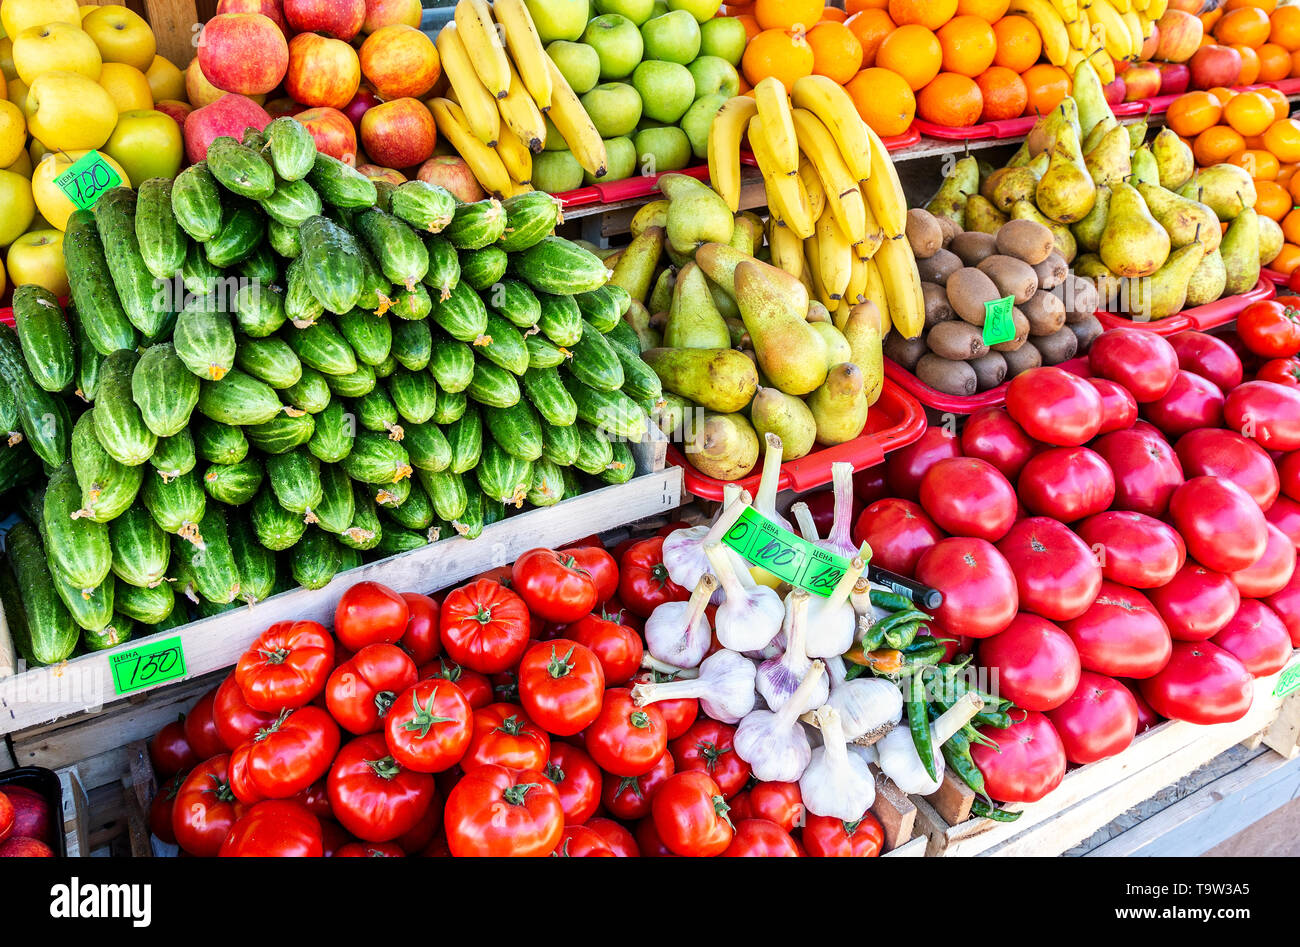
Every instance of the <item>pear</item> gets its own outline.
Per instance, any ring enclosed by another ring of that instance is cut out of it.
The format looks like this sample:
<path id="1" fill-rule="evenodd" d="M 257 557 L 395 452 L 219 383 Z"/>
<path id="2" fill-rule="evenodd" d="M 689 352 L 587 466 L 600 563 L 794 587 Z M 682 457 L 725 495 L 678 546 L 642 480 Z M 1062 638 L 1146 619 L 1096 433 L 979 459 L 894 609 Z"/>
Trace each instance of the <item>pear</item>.
<path id="1" fill-rule="evenodd" d="M 1224 291 L 1224 295 L 1237 295 L 1253 289 L 1259 279 L 1259 227 L 1256 210 L 1249 208 L 1240 213 L 1223 235 L 1220 250 L 1227 272 L 1227 278 Z"/>
<path id="2" fill-rule="evenodd" d="M 1164 263 L 1170 252 L 1171 244 L 1169 234 L 1151 215 L 1140 193 L 1130 184 L 1121 182 L 1112 187 L 1108 219 L 1100 241 L 1099 256 L 1108 268 L 1120 277 L 1141 277 L 1153 275 Z"/>
<path id="3" fill-rule="evenodd" d="M 968 155 L 955 163 L 944 179 L 943 183 L 926 208 L 932 214 L 947 217 L 960 226 L 962 226 L 966 201 L 969 196 L 979 192 L 979 171 L 977 159 Z"/>
<path id="4" fill-rule="evenodd" d="M 874 404 L 882 391 L 884 377 L 882 343 L 880 328 L 880 314 L 876 305 L 869 300 L 852 306 L 843 329 L 844 334 L 849 343 L 852 355 L 850 360 L 862 370 L 868 404 Z"/>
<path id="5" fill-rule="evenodd" d="M 1081 138 L 1077 107 L 1073 99 L 1067 96 L 1052 111 L 1048 116 L 1035 124 L 1028 134 L 1025 143 L 1031 157 L 1041 153 L 1050 151 L 1061 131 L 1067 127 L 1073 129 L 1076 139 Z"/>
<path id="6" fill-rule="evenodd" d="M 1199 200 L 1211 208 L 1222 222 L 1229 222 L 1235 219 L 1244 208 L 1253 208 L 1256 198 L 1256 192 L 1252 178 L 1243 168 L 1229 164 L 1217 164 L 1199 171 L 1179 189 L 1178 194 Z"/>
<path id="7" fill-rule="evenodd" d="M 1131 174 L 1129 142 L 1126 129 L 1116 124 L 1114 128 L 1103 136 L 1100 142 L 1085 158 L 1085 164 L 1096 185 L 1107 186 L 1125 179 Z"/>
<path id="8" fill-rule="evenodd" d="M 1146 115 L 1138 121 L 1131 123 L 1126 126 L 1129 132 L 1130 138 L 1130 151 L 1135 150 L 1143 144 L 1149 127 Z"/>
<path id="9" fill-rule="evenodd" d="M 1182 310 L 1185 303 L 1189 284 L 1195 271 L 1205 254 L 1203 246 L 1198 241 L 1174 250 L 1161 267 L 1148 277 L 1129 280 L 1130 302 L 1128 311 L 1135 321 L 1158 320 L 1172 315 Z"/>
<path id="10" fill-rule="evenodd" d="M 666 227 L 669 200 L 659 199 L 642 206 L 634 216 L 629 226 L 630 233 L 636 238 L 650 226 Z"/>
<path id="11" fill-rule="evenodd" d="M 993 234 L 1010 218 L 981 195 L 977 194 L 968 197 L 965 209 L 964 229 L 968 231 L 974 231 Z"/>
<path id="12" fill-rule="evenodd" d="M 1085 156 L 1092 152 L 1104 137 L 1115 128 L 1120 127 L 1118 121 L 1112 117 L 1107 117 L 1098 123 L 1083 139 L 1081 143 L 1081 149 Z"/>
<path id="13" fill-rule="evenodd" d="M 715 306 L 724 319 L 740 319 L 739 310 L 733 297 L 711 280 L 706 281 Z"/>
<path id="14" fill-rule="evenodd" d="M 1071 94 L 1077 106 L 1079 127 L 1082 137 L 1086 137 L 1095 126 L 1107 119 L 1114 121 L 1114 115 L 1109 104 L 1106 100 L 1101 81 L 1091 62 L 1086 58 L 1079 62 L 1074 71 Z"/>
<path id="15" fill-rule="evenodd" d="M 1020 200 L 1012 207 L 1010 215 L 1011 219 L 1028 219 L 1033 220 L 1047 227 L 1052 233 L 1056 249 L 1069 264 L 1076 256 L 1078 247 L 1076 239 L 1068 226 L 1045 217 L 1034 204 L 1027 200 Z"/>
<path id="16" fill-rule="evenodd" d="M 1176 190 L 1184 185 L 1191 177 L 1195 170 L 1195 162 L 1192 150 L 1172 129 L 1165 127 L 1153 138 L 1150 148 L 1158 166 L 1160 185 L 1170 190 Z"/>
<path id="17" fill-rule="evenodd" d="M 609 282 L 624 289 L 632 299 L 645 303 L 648 298 L 658 264 L 662 255 L 665 235 L 664 227 L 649 226 L 631 241 L 614 266 Z"/>
<path id="18" fill-rule="evenodd" d="M 672 249 L 681 254 L 690 254 L 703 244 L 712 242 L 727 243 L 731 240 L 735 224 L 734 216 L 724 199 L 705 184 L 687 175 L 670 173 L 659 176 L 657 187 L 669 200 L 665 233 Z"/>
<path id="19" fill-rule="evenodd" d="M 1185 306 L 1193 307 L 1207 304 L 1221 298 L 1226 285 L 1227 273 L 1221 254 L 1217 248 L 1205 253 L 1193 273 L 1189 281 L 1186 294 Z"/>
<path id="20" fill-rule="evenodd" d="M 1027 137 L 1010 159 L 1005 163 L 1004 167 L 1011 168 L 1022 166 L 1034 157 L 1029 150 L 1029 140 Z M 1034 127 L 1036 127 L 1044 121 L 1040 116 Z M 983 186 L 983 180 L 980 185 Z"/>
<path id="21" fill-rule="evenodd" d="M 1021 167 L 1004 169 L 990 177 L 987 197 L 996 208 L 1005 213 L 1019 200 L 1033 201 L 1038 183 L 1050 164 L 1050 155 L 1044 152 Z"/>
<path id="22" fill-rule="evenodd" d="M 684 431 L 685 421 L 697 407 L 687 399 L 669 392 L 664 392 L 652 415 L 655 425 L 671 440 L 679 440 Z"/>
<path id="23" fill-rule="evenodd" d="M 1212 210 L 1204 204 L 1181 196 L 1161 186 L 1142 183 L 1136 186 L 1151 215 L 1169 234 L 1171 247 L 1178 248 L 1200 239 L 1206 253 L 1217 249 L 1220 241 L 1220 233 L 1217 219 Z"/>
<path id="24" fill-rule="evenodd" d="M 1122 281 L 1107 267 L 1096 254 L 1083 254 L 1073 262 L 1072 268 L 1077 276 L 1089 280 L 1095 285 L 1099 299 L 1099 308 L 1111 308 L 1107 303 L 1118 298 Z"/>
<path id="25" fill-rule="evenodd" d="M 804 395 L 816 389 L 825 379 L 827 371 L 825 344 L 815 328 L 806 321 L 807 299 L 793 299 L 785 287 L 792 278 L 783 271 L 754 261 L 742 261 L 735 268 L 736 296 L 746 328 L 753 342 L 759 366 L 776 387 L 790 395 Z"/>
<path id="26" fill-rule="evenodd" d="M 803 399 L 791 396 L 771 387 L 760 387 L 753 399 L 750 409 L 750 418 L 759 437 L 765 439 L 769 432 L 779 436 L 783 448 L 782 461 L 795 460 L 808 454 L 812 449 L 816 440 L 817 428 L 812 412 Z"/>
<path id="27" fill-rule="evenodd" d="M 816 439 L 818 443 L 829 446 L 844 443 L 861 435 L 866 423 L 869 409 L 863 372 L 857 365 L 850 362 L 838 364 L 832 368 L 822 385 L 809 395 L 807 402 L 816 423 Z"/>
<path id="28" fill-rule="evenodd" d="M 633 329 L 637 334 L 641 351 L 658 347 L 662 344 L 661 334 L 650 328 L 651 315 L 642 302 L 636 299 L 632 299 L 623 318 Z"/>
<path id="29" fill-rule="evenodd" d="M 1095 201 L 1095 185 L 1080 152 L 1078 138 L 1073 128 L 1068 126 L 1061 129 L 1051 150 L 1049 165 L 1039 182 L 1035 193 L 1036 203 L 1041 212 L 1052 220 L 1067 224 L 1080 219 L 1090 211 Z"/>
<path id="30" fill-rule="evenodd" d="M 661 347 L 644 352 L 642 357 L 659 377 L 665 389 L 689 399 L 710 410 L 726 413 L 742 410 L 749 402 L 758 386 L 758 377 L 753 363 L 741 353 L 730 348 L 704 349 L 678 349 Z"/>
<path id="31" fill-rule="evenodd" d="M 729 348 L 732 342 L 724 320 L 713 303 L 704 275 L 696 264 L 688 263 L 677 275 L 672 292 L 668 318 L 663 337 L 664 345 L 673 348 Z"/>
<path id="32" fill-rule="evenodd" d="M 811 322 L 809 323 L 822 339 L 827 351 L 827 370 L 842 362 L 851 361 L 853 357 L 851 346 L 845 336 L 831 322 L 828 313 L 825 321 Z"/>
<path id="33" fill-rule="evenodd" d="M 1285 240 L 1283 232 L 1279 224 L 1270 218 L 1262 214 L 1257 214 L 1259 225 L 1260 261 L 1262 266 L 1267 266 L 1280 254 Z"/>
<path id="34" fill-rule="evenodd" d="M 806 311 L 809 298 L 805 285 L 799 280 L 782 270 L 744 254 L 725 244 L 706 244 L 695 253 L 695 261 L 711 282 L 732 299 L 736 300 L 735 269 L 742 261 L 757 264 L 769 277 L 783 287 L 783 291 L 791 293 L 793 301 L 801 311 Z M 726 316 L 723 307 L 719 305 L 719 310 Z"/>
<path id="35" fill-rule="evenodd" d="M 1159 184 L 1159 168 L 1149 146 L 1144 144 L 1133 152 L 1130 159 L 1130 165 L 1132 172 L 1130 183 L 1134 184 L 1141 183 Z"/>
<path id="36" fill-rule="evenodd" d="M 756 246 L 762 246 L 763 232 L 762 222 L 749 212 L 743 212 L 734 216 L 734 227 L 732 237 L 729 242 L 732 247 L 750 255 L 754 254 Z"/>
<path id="37" fill-rule="evenodd" d="M 832 318 L 826 306 L 819 300 L 814 299 L 810 301 L 805 319 L 811 324 L 826 323 L 834 324 Z"/>
<path id="38" fill-rule="evenodd" d="M 663 269 L 657 276 L 649 298 L 646 302 L 647 307 L 652 313 L 665 312 L 670 308 L 677 270 L 670 266 Z"/>
<path id="39" fill-rule="evenodd" d="M 1098 186 L 1096 199 L 1092 210 L 1082 219 L 1074 223 L 1070 228 L 1081 249 L 1095 254 L 1100 246 L 1101 238 L 1108 217 L 1111 191 L 1109 186 Z"/>
<path id="40" fill-rule="evenodd" d="M 688 415 L 684 427 L 684 450 L 692 465 L 706 475 L 722 481 L 738 480 L 748 475 L 757 463 L 760 447 L 759 438 L 749 420 L 739 413 L 705 413 L 699 418 L 693 413 Z"/>

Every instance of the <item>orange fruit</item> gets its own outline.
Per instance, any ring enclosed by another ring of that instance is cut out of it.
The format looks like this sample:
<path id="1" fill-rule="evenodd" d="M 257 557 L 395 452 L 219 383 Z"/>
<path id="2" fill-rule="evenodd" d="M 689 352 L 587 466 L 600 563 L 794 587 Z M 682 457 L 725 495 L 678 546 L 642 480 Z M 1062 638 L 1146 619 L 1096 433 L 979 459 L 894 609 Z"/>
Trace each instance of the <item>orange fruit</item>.
<path id="1" fill-rule="evenodd" d="M 938 74 L 942 66 L 942 47 L 934 32 L 920 25 L 910 24 L 900 26 L 884 38 L 877 51 L 875 65 L 889 69 L 901 75 L 914 92 L 924 87 Z"/>
<path id="2" fill-rule="evenodd" d="M 1293 208 L 1284 217 L 1280 222 L 1287 242 L 1294 244 L 1300 244 L 1300 208 Z"/>
<path id="3" fill-rule="evenodd" d="M 836 22 L 840 23 L 844 22 L 848 15 L 846 11 L 836 7 L 826 6 L 823 10 L 821 18 L 819 22 Z"/>
<path id="4" fill-rule="evenodd" d="M 1195 159 L 1199 166 L 1204 167 L 1224 162 L 1234 153 L 1244 148 L 1244 140 L 1238 132 L 1228 126 L 1214 126 L 1200 133 L 1195 139 L 1192 146 Z"/>
<path id="5" fill-rule="evenodd" d="M 1269 265 L 1269 269 L 1284 273 L 1289 276 L 1300 264 L 1300 247 L 1290 243 L 1285 243 L 1279 254 Z"/>
<path id="6" fill-rule="evenodd" d="M 993 29 L 985 20 L 973 15 L 958 15 L 942 26 L 937 33 L 943 53 L 942 69 L 972 78 L 981 74 L 992 65 L 996 52 L 996 39 Z"/>
<path id="7" fill-rule="evenodd" d="M 1276 221 L 1280 221 L 1293 209 L 1293 201 L 1286 188 L 1270 180 L 1255 180 L 1255 187 L 1257 196 L 1255 206 L 1257 212 Z"/>
<path id="8" fill-rule="evenodd" d="M 990 121 L 1008 119 L 1018 117 L 1024 112 L 1028 102 L 1028 92 L 1020 75 L 1013 70 L 1002 66 L 992 66 L 976 79 L 983 101 L 982 121 Z"/>
<path id="9" fill-rule="evenodd" d="M 975 124 L 979 119 L 983 109 L 983 101 L 978 85 L 969 77 L 952 72 L 942 72 L 923 88 L 917 97 L 917 114 L 923 119 L 937 124 L 954 127 L 967 127 Z"/>
<path id="10" fill-rule="evenodd" d="M 764 30 L 780 29 L 785 30 L 800 28 L 805 31 L 820 20 L 824 4 L 819 0 L 755 0 L 753 9 L 756 20 Z"/>
<path id="11" fill-rule="evenodd" d="M 1282 46 L 1290 52 L 1300 51 L 1300 7 L 1288 5 L 1275 10 L 1270 18 L 1271 22 L 1269 38 L 1269 43 L 1275 43 Z"/>
<path id="12" fill-rule="evenodd" d="M 1279 168 L 1279 162 L 1270 152 L 1246 148 L 1233 153 L 1228 157 L 1227 162 L 1242 168 L 1255 179 L 1271 182 L 1275 179 Z"/>
<path id="13" fill-rule="evenodd" d="M 1028 97 L 1025 114 L 1047 115 L 1053 109 L 1070 93 L 1071 85 L 1069 74 L 1061 67 L 1041 63 L 1032 66 L 1021 75 L 1026 86 Z"/>
<path id="14" fill-rule="evenodd" d="M 850 16 L 845 24 L 858 40 L 863 51 L 863 67 L 874 66 L 880 43 L 897 28 L 886 11 L 879 9 L 870 9 Z"/>
<path id="15" fill-rule="evenodd" d="M 1291 163 L 1300 162 L 1300 121 L 1290 118 L 1275 121 L 1264 133 L 1264 145 L 1281 163 Z"/>
<path id="16" fill-rule="evenodd" d="M 862 69 L 863 57 L 862 45 L 850 29 L 838 22 L 826 21 L 816 25 L 807 34 L 807 41 L 812 50 L 814 59 L 813 73 L 827 77 L 842 85 L 854 77 Z"/>
<path id="17" fill-rule="evenodd" d="M 1280 45 L 1271 42 L 1263 45 L 1256 52 L 1259 63 L 1258 81 L 1265 82 L 1275 81 L 1287 77 L 1291 67 L 1291 59 L 1290 52 Z"/>
<path id="18" fill-rule="evenodd" d="M 888 6 L 888 0 L 846 0 L 845 8 L 849 16 L 851 16 L 862 11 L 872 9 L 885 10 Z"/>
<path id="19" fill-rule="evenodd" d="M 1212 29 L 1224 15 L 1224 11 L 1220 8 L 1216 8 L 1197 15 L 1202 22 L 1204 35 L 1205 33 L 1207 37 L 1212 36 Z"/>
<path id="20" fill-rule="evenodd" d="M 979 17 L 990 24 L 995 24 L 1006 14 L 1011 0 L 958 0 L 956 15 L 971 15 Z"/>
<path id="21" fill-rule="evenodd" d="M 1288 183 L 1288 189 L 1293 199 L 1293 204 L 1300 204 L 1300 174 L 1293 174 Z"/>
<path id="22" fill-rule="evenodd" d="M 992 25 L 998 47 L 994 59 L 994 65 L 1008 68 L 1018 73 L 1023 73 L 1037 62 L 1042 49 L 1040 33 L 1033 23 L 1024 17 L 1012 15 L 1004 17 Z"/>
<path id="23" fill-rule="evenodd" d="M 746 79 L 751 85 L 755 85 L 764 78 L 771 76 L 782 82 L 788 93 L 796 80 L 812 73 L 814 59 L 812 49 L 802 35 L 792 35 L 783 30 L 763 30 L 749 42 L 744 51 L 741 67 Z"/>
<path id="24" fill-rule="evenodd" d="M 1273 104 L 1275 117 L 1278 119 L 1285 118 L 1289 115 L 1290 104 L 1285 94 L 1274 88 L 1268 86 L 1264 86 L 1254 90 L 1266 98 Z"/>
<path id="25" fill-rule="evenodd" d="M 891 137 L 903 134 L 912 123 L 916 109 L 916 101 L 913 91 L 904 79 L 896 73 L 888 69 L 873 67 L 864 70 L 846 84 L 846 88 L 861 118 L 881 137 Z"/>
<path id="26" fill-rule="evenodd" d="M 1218 87 L 1213 87 L 1208 90 L 1211 95 L 1216 98 L 1221 106 L 1226 106 L 1228 102 L 1236 93 L 1233 89 L 1226 87 L 1220 86 Z"/>
<path id="27" fill-rule="evenodd" d="M 1242 63 L 1235 86 L 1243 86 L 1253 84 L 1258 77 L 1260 69 L 1260 61 L 1258 55 L 1254 49 L 1248 46 L 1239 44 L 1231 47 L 1241 55 Z"/>
<path id="28" fill-rule="evenodd" d="M 1229 0 L 1221 6 L 1226 13 L 1227 12 L 1242 8 L 1251 7 L 1261 9 L 1267 14 L 1272 14 L 1277 6 L 1277 0 Z"/>
<path id="29" fill-rule="evenodd" d="M 1224 121 L 1243 136 L 1261 135 L 1276 120 L 1273 103 L 1266 97 L 1254 91 L 1248 91 L 1233 96 L 1224 107 L 1223 114 Z"/>
<path id="30" fill-rule="evenodd" d="M 936 30 L 954 16 L 957 11 L 958 0 L 890 0 L 888 8 L 892 19 L 900 26 L 910 24 L 920 25 L 930 30 Z"/>
<path id="31" fill-rule="evenodd" d="M 1181 95 L 1170 104 L 1166 113 L 1166 122 L 1175 132 L 1184 137 L 1194 136 L 1217 124 L 1222 116 L 1223 110 L 1221 103 L 1207 91 L 1195 91 Z"/>
<path id="32" fill-rule="evenodd" d="M 1295 77 L 1300 76 L 1300 50 L 1292 52 L 1291 56 L 1292 62 L 1290 77 Z"/>
<path id="33" fill-rule="evenodd" d="M 741 14 L 735 18 L 744 26 L 747 37 L 747 44 L 755 38 L 762 30 L 753 16 L 748 14 Z"/>
<path id="34" fill-rule="evenodd" d="M 1297 169 L 1300 165 L 1292 164 L 1280 164 L 1278 174 L 1275 180 L 1279 184 L 1289 188 L 1294 177 Z"/>
<path id="35" fill-rule="evenodd" d="M 1213 34 L 1219 42 L 1228 45 L 1245 45 L 1253 48 L 1262 45 L 1268 40 L 1271 26 L 1268 14 L 1255 7 L 1241 7 L 1225 14 L 1214 25 Z"/>

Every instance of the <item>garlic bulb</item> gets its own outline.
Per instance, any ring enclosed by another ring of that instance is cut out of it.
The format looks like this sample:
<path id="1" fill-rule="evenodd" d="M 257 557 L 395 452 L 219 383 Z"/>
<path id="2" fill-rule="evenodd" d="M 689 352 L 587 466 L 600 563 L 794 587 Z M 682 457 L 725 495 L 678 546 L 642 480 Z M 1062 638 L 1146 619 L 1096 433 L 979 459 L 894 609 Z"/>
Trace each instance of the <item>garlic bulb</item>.
<path id="1" fill-rule="evenodd" d="M 800 778 L 810 761 L 812 752 L 807 735 L 798 718 L 804 712 L 814 706 L 812 699 L 820 681 L 824 680 L 824 664 L 814 660 L 799 687 L 780 710 L 754 710 L 740 721 L 733 739 L 733 746 L 738 756 L 750 764 L 754 776 L 763 781 L 776 782 L 795 782 Z"/>
<path id="2" fill-rule="evenodd" d="M 667 602 L 658 606 L 646 621 L 644 633 L 648 649 L 654 657 L 676 668 L 693 668 L 702 661 L 711 643 L 712 631 L 705 610 L 710 597 L 717 586 L 717 580 L 710 574 L 701 575 L 688 602 Z"/>
<path id="3" fill-rule="evenodd" d="M 909 727 L 897 726 L 875 744 L 880 768 L 905 794 L 929 795 L 937 791 L 941 785 L 945 763 L 940 747 L 968 722 L 983 706 L 983 702 L 974 694 L 965 694 L 950 709 L 930 724 L 937 778 L 931 779 L 917 752 Z"/>
<path id="4" fill-rule="evenodd" d="M 632 694 L 634 701 L 640 706 L 662 700 L 689 698 L 698 698 L 702 709 L 711 718 L 722 723 L 735 724 L 753 710 L 755 701 L 754 679 L 755 669 L 752 661 L 735 652 L 723 649 L 705 658 L 699 669 L 699 677 L 693 680 L 678 680 L 669 682 L 638 684 L 633 687 Z"/>
<path id="5" fill-rule="evenodd" d="M 845 680 L 846 668 L 841 656 L 834 656 L 826 660 L 830 684 L 830 695 L 826 704 L 835 709 L 840 718 L 846 741 L 850 741 L 901 721 L 903 706 L 902 694 L 898 687 L 881 678 L 861 677 Z"/>
<path id="6" fill-rule="evenodd" d="M 834 517 L 832 527 L 827 538 L 816 542 L 818 546 L 850 560 L 859 551 L 851 536 L 852 524 L 852 511 L 854 496 L 852 479 L 853 475 L 852 464 L 845 462 L 833 462 L 832 469 L 834 500 Z"/>
<path id="7" fill-rule="evenodd" d="M 813 814 L 851 822 L 859 820 L 875 800 L 874 778 L 865 762 L 848 752 L 839 713 L 827 704 L 816 711 L 815 716 L 823 738 L 823 745 L 812 751 L 810 762 L 798 782 L 804 805 Z"/>
<path id="8" fill-rule="evenodd" d="M 854 556 L 850 567 L 842 576 L 829 597 L 814 596 L 809 604 L 807 652 L 812 657 L 828 657 L 842 654 L 852 646 L 857 622 L 855 613 L 849 599 L 853 588 L 865 569 L 865 559 L 861 556 Z"/>
<path id="9" fill-rule="evenodd" d="M 719 542 L 742 514 L 744 509 L 751 501 L 750 495 L 736 484 L 727 484 L 724 490 L 724 503 L 713 523 L 676 530 L 665 537 L 663 545 L 663 561 L 671 579 L 683 588 L 694 588 L 700 576 L 713 571 L 702 547 L 708 542 Z M 745 572 L 748 579 L 748 563 L 728 547 L 723 547 L 734 567 Z M 722 592 L 719 588 L 713 595 L 713 605 L 722 602 Z"/>
<path id="10" fill-rule="evenodd" d="M 772 588 L 759 584 L 747 585 L 742 581 L 718 542 L 705 544 L 705 553 L 725 594 L 724 600 L 715 613 L 718 639 L 724 647 L 737 651 L 752 651 L 764 648 L 779 631 L 784 612 L 780 597 Z"/>
<path id="11" fill-rule="evenodd" d="M 773 710 L 783 707 L 800 686 L 812 663 L 805 651 L 806 623 L 810 593 L 796 588 L 787 598 L 787 610 L 784 630 L 787 641 L 785 650 L 780 656 L 763 661 L 759 666 L 756 681 L 757 691 Z M 820 706 L 827 698 L 830 686 L 824 674 L 815 678 L 811 691 L 810 706 Z"/>

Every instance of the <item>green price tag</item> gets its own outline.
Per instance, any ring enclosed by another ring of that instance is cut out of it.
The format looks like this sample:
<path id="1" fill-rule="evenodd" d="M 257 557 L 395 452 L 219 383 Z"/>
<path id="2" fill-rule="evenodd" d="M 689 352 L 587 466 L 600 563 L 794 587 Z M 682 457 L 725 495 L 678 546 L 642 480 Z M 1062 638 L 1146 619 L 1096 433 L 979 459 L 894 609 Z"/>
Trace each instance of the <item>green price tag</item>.
<path id="1" fill-rule="evenodd" d="M 1280 676 L 1273 692 L 1274 697 L 1284 697 L 1300 688 L 1300 663 L 1288 667 Z"/>
<path id="2" fill-rule="evenodd" d="M 115 653 L 109 659 L 115 693 L 121 695 L 185 676 L 186 668 L 180 636 L 159 641 L 150 642 Z"/>
<path id="3" fill-rule="evenodd" d="M 984 343 L 990 346 L 1015 339 L 1016 331 L 1013 316 L 1014 296 L 1008 296 L 985 303 L 986 315 L 982 336 Z"/>
<path id="4" fill-rule="evenodd" d="M 787 583 L 823 597 L 829 597 L 837 584 L 852 564 L 849 560 L 821 548 L 782 528 L 750 507 L 746 507 L 739 519 L 724 536 L 722 542 L 751 564 L 762 567 Z"/>
<path id="5" fill-rule="evenodd" d="M 99 152 L 92 150 L 74 163 L 55 179 L 55 183 L 68 197 L 78 209 L 90 209 L 106 191 L 122 184 L 121 177 Z"/>

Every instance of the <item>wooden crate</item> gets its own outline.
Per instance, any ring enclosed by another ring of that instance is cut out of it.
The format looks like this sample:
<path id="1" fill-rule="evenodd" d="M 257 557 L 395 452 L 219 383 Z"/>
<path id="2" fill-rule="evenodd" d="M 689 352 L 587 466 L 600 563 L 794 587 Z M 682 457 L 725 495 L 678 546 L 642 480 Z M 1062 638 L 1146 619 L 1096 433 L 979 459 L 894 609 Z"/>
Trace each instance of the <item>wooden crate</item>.
<path id="1" fill-rule="evenodd" d="M 148 808 L 156 789 L 145 743 L 138 741 L 122 749 L 133 759 L 129 769 L 116 778 L 98 785 L 87 785 L 85 768 L 76 764 L 57 770 L 63 791 L 63 827 L 69 857 L 152 857 L 153 853 L 148 825 Z"/>

